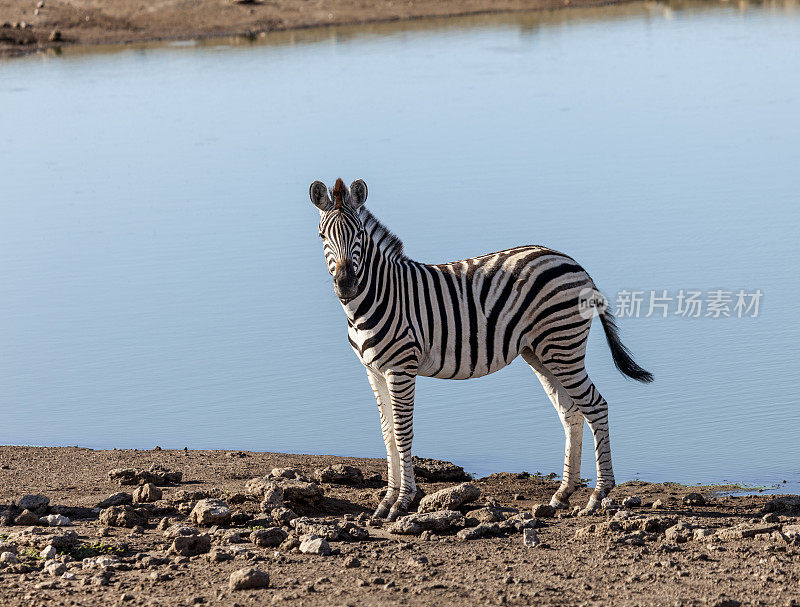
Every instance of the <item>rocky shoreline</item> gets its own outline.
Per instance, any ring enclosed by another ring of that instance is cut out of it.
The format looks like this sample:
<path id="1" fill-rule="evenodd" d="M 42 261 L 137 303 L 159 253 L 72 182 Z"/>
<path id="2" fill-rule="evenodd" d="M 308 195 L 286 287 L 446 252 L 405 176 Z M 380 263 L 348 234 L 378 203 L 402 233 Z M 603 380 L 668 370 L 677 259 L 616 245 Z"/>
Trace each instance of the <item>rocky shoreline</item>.
<path id="1" fill-rule="evenodd" d="M 258 605 L 274 603 L 362 605 L 497 604 L 683 605 L 800 604 L 800 496 L 730 496 L 723 487 L 688 487 L 672 483 L 628 482 L 615 489 L 598 515 L 577 516 L 577 506 L 589 497 L 585 487 L 573 499 L 576 511 L 555 511 L 546 503 L 558 481 L 529 473 L 500 473 L 473 480 L 454 464 L 432 460 L 416 461 L 422 496 L 410 514 L 391 523 L 370 518 L 382 494 L 385 476 L 383 460 L 240 452 L 194 451 L 98 451 L 76 448 L 0 447 L 0 605 Z"/>
<path id="2" fill-rule="evenodd" d="M 334 25 L 377 23 L 433 17 L 448 17 L 481 14 L 598 6 L 623 3 L 627 0 L 462 0 L 447 2 L 435 0 L 384 1 L 310 0 L 276 0 L 268 2 L 257 0 L 199 0 L 191 2 L 163 2 L 156 0 L 116 0 L 102 3 L 77 0 L 4 0 L 0 5 L 0 58 L 78 45 L 123 44 L 152 41 L 202 39 L 232 36 L 254 38 L 271 32 Z"/>

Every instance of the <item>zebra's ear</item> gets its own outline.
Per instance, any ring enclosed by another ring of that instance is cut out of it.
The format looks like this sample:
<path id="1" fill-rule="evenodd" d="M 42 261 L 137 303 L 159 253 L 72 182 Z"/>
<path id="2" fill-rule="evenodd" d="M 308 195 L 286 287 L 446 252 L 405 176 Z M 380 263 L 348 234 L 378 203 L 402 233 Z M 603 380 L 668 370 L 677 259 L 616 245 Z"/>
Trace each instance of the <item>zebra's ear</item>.
<path id="1" fill-rule="evenodd" d="M 366 183 L 360 179 L 353 182 L 350 187 L 350 198 L 352 207 L 357 209 L 365 203 L 368 195 L 368 189 Z"/>
<path id="2" fill-rule="evenodd" d="M 327 187 L 320 181 L 315 181 L 310 185 L 309 193 L 311 201 L 320 211 L 329 211 L 333 206 L 328 193 Z"/>

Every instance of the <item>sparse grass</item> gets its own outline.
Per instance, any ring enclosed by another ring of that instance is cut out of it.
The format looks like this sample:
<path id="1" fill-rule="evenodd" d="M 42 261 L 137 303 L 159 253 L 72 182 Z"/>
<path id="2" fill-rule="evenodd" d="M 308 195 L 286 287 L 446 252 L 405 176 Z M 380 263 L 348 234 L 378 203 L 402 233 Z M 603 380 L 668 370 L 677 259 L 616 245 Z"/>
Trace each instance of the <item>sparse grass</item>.
<path id="1" fill-rule="evenodd" d="M 60 552 L 78 560 L 100 556 L 122 556 L 125 551 L 121 548 L 106 544 L 102 542 L 87 544 L 83 544 L 67 549 L 60 551 Z"/>

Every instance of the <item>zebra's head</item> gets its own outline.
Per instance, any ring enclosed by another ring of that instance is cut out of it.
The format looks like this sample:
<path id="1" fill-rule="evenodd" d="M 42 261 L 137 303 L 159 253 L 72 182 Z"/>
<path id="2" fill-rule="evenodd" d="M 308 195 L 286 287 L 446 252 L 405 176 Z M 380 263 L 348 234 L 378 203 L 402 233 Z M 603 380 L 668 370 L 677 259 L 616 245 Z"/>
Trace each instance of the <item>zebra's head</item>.
<path id="1" fill-rule="evenodd" d="M 338 298 L 345 304 L 358 293 L 358 282 L 359 268 L 362 258 L 362 248 L 364 232 L 364 226 L 358 211 L 366 201 L 368 189 L 363 179 L 354 181 L 348 190 L 340 177 L 330 193 L 323 182 L 317 181 L 312 183 L 309 190 L 311 201 L 320 210 L 319 234 L 323 242 L 323 249 L 328 269 L 334 280 L 334 290 Z"/>

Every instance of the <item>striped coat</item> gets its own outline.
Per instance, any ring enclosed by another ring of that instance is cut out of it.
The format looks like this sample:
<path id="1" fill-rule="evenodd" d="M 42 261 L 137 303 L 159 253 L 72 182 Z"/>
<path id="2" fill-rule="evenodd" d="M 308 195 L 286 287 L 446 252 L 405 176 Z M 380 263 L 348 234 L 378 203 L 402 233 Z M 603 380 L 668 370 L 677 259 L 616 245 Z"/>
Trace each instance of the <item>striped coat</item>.
<path id="1" fill-rule="evenodd" d="M 411 457 L 415 379 L 418 375 L 447 379 L 477 378 L 500 370 L 520 355 L 532 367 L 558 412 L 566 434 L 564 477 L 550 504 L 563 509 L 578 485 L 583 421 L 588 423 L 594 436 L 598 483 L 584 511 L 593 511 L 614 486 L 610 447 L 607 404 L 589 378 L 584 365 L 585 349 L 593 315 L 597 309 L 617 368 L 628 376 L 647 383 L 653 377 L 636 364 L 620 341 L 613 317 L 602 304 L 591 278 L 572 258 L 541 246 L 522 246 L 460 261 L 434 265 L 419 263 L 404 256 L 402 243 L 363 206 L 367 196 L 367 185 L 359 179 L 348 190 L 340 178 L 330 192 L 321 182 L 313 182 L 309 196 L 320 211 L 319 229 L 328 268 L 347 318 L 349 343 L 364 365 L 378 404 L 388 463 L 389 490 L 374 515 L 392 520 L 407 510 L 416 493 Z"/>

